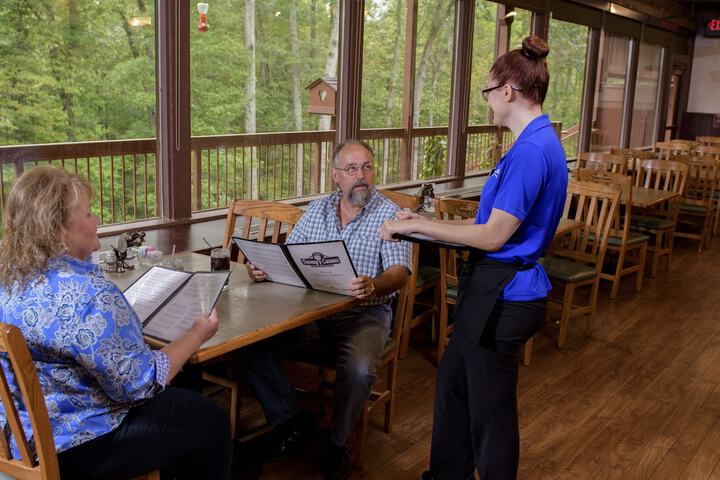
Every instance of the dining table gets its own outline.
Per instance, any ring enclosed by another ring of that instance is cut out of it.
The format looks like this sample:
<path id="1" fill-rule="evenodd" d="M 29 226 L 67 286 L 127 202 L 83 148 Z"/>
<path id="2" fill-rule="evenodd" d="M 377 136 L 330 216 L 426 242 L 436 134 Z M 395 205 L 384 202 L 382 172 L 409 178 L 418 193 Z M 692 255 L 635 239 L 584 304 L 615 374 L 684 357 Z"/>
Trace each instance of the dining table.
<path id="1" fill-rule="evenodd" d="M 271 282 L 256 282 L 250 279 L 243 265 L 231 261 L 231 272 L 227 288 L 219 296 L 215 306 L 219 321 L 218 333 L 200 347 L 189 359 L 189 363 L 203 363 L 243 347 L 315 321 L 319 319 L 346 309 L 361 302 L 353 297 Z M 182 261 L 183 270 L 190 272 L 210 271 L 210 256 L 189 252 L 184 252 L 173 257 Z M 121 290 L 125 290 L 147 270 L 151 267 L 138 265 L 122 273 L 106 272 L 106 277 L 117 285 Z M 145 341 L 153 347 L 161 348 L 168 343 L 146 335 Z M 173 265 L 179 265 L 176 259 Z M 167 256 L 165 261 L 170 264 Z"/>

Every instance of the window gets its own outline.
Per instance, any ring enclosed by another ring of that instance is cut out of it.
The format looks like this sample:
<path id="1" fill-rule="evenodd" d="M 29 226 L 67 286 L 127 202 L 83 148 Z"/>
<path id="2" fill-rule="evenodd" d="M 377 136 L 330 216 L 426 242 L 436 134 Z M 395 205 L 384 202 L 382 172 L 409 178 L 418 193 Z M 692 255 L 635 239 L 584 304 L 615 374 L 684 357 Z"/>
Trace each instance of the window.
<path id="1" fill-rule="evenodd" d="M 542 109 L 551 116 L 551 120 L 562 122 L 561 140 L 567 157 L 571 158 L 577 156 L 580 127 L 580 119 L 585 69 L 588 31 L 587 27 L 562 21 L 550 19 L 549 40 L 550 53 L 547 58 L 550 75 L 550 83 L 547 96 Z"/>
<path id="2" fill-rule="evenodd" d="M 139 0 L 116 0 L 110 9 L 101 2 L 84 2 L 69 0 L 61 2 L 15 2 L 11 9 L 4 1 L 0 9 L 0 95 L 0 145 L 15 146 L 11 154 L 17 157 L 28 157 L 25 145 L 33 144 L 33 161 L 0 164 L 1 199 L 3 204 L 12 184 L 21 172 L 38 165 L 53 164 L 88 177 L 94 188 L 93 211 L 105 224 L 158 216 L 159 204 L 156 196 L 157 168 L 155 154 L 155 126 L 156 110 L 154 2 Z M 66 153 L 74 148 L 60 147 L 56 143 L 92 142 L 84 146 L 81 157 Z"/>
<path id="3" fill-rule="evenodd" d="M 192 193 L 193 210 L 225 207 L 232 198 L 261 199 L 272 200 L 328 191 L 332 186 L 328 168 L 334 125 L 332 116 L 308 113 L 309 92 L 306 88 L 319 79 L 325 83 L 316 93 L 323 98 L 334 99 L 338 59 L 339 4 L 337 0 L 306 2 L 294 0 L 213 0 L 209 5 L 207 31 L 198 31 L 198 11 L 190 11 L 191 59 Z M 248 135 L 258 133 L 278 132 L 274 135 Z"/>
<path id="4" fill-rule="evenodd" d="M 657 98 L 660 72 L 659 71 L 661 61 L 662 47 L 645 43 L 640 43 L 636 85 L 632 118 L 630 148 L 648 148 L 653 147 L 654 143 Z"/>
<path id="5" fill-rule="evenodd" d="M 613 147 L 619 146 L 620 130 L 622 114 L 623 99 L 629 42 L 627 38 L 605 34 L 604 45 L 601 49 L 602 54 L 600 59 L 598 89 L 596 96 L 594 122 L 591 137 L 591 151 L 608 150 Z"/>

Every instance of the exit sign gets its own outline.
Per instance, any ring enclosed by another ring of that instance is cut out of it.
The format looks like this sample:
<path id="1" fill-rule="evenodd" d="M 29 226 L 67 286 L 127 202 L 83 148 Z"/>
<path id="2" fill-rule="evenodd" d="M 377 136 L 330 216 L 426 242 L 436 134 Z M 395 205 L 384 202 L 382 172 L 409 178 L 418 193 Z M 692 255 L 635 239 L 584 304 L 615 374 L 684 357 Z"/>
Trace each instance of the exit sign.
<path id="1" fill-rule="evenodd" d="M 704 35 L 707 37 L 720 37 L 720 16 L 714 16 L 707 19 L 704 23 Z"/>

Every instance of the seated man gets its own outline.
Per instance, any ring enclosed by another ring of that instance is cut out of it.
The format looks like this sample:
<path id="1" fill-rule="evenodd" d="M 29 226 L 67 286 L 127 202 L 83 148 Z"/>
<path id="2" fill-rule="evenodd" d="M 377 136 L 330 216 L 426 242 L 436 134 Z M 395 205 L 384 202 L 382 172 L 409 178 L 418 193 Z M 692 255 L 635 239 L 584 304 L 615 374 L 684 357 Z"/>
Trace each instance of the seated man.
<path id="1" fill-rule="evenodd" d="M 381 240 L 377 232 L 385 220 L 394 219 L 399 208 L 374 189 L 373 153 L 370 145 L 356 140 L 348 140 L 337 145 L 333 154 L 333 177 L 338 187 L 338 191 L 323 199 L 312 202 L 288 238 L 287 243 L 315 242 L 343 239 L 359 275 L 349 287 L 357 298 L 365 300 L 362 304 L 281 336 L 243 349 L 242 360 L 247 376 L 263 407 L 269 424 L 274 427 L 274 441 L 268 458 L 280 459 L 300 443 L 309 427 L 307 415 L 298 415 L 296 395 L 272 350 L 289 345 L 306 345 L 310 341 L 329 340 L 335 350 L 337 375 L 335 388 L 333 416 L 324 468 L 325 479 L 345 479 L 349 474 L 349 454 L 346 444 L 351 430 L 357 421 L 376 378 L 375 371 L 389 332 L 391 317 L 390 301 L 394 292 L 405 284 L 411 265 L 411 247 L 405 242 L 390 242 Z M 255 281 L 266 280 L 265 273 L 248 263 L 248 272 Z"/>

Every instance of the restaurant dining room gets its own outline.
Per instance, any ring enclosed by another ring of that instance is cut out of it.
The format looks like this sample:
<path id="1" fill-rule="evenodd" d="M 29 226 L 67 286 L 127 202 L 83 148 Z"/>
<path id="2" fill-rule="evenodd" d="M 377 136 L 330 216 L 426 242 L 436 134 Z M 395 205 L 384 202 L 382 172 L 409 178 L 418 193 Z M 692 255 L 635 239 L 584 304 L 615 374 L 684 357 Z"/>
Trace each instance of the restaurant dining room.
<path id="1" fill-rule="evenodd" d="M 1 0 L 0 10 L 0 479 L 371 479 L 375 480 L 720 479 L 720 256 L 720 0 L 707 0 Z"/>

